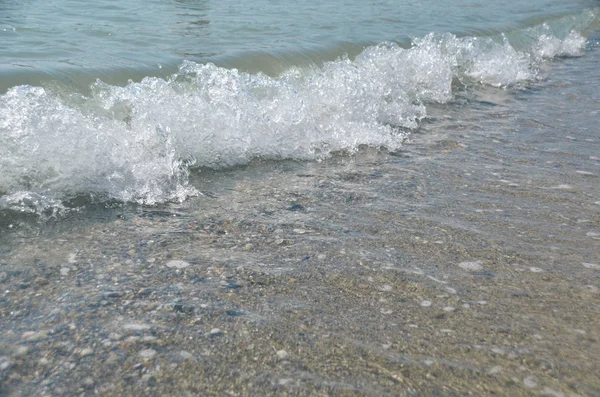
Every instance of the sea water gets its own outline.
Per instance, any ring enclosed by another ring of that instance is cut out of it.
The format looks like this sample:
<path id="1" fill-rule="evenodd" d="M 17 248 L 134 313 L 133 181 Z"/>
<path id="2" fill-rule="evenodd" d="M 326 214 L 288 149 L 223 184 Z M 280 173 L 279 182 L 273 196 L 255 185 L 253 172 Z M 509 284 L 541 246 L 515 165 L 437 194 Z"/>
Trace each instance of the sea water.
<path id="1" fill-rule="evenodd" d="M 32 1 L 1 1 L 0 6 L 0 213 L 56 216 L 91 203 L 133 203 L 151 205 L 184 200 L 202 193 L 197 182 L 203 169 L 221 170 L 259 160 L 319 161 L 338 154 L 348 155 L 367 147 L 393 152 L 401 149 L 423 125 L 440 123 L 434 115 L 436 106 L 447 105 L 468 113 L 463 101 L 478 92 L 516 93 L 534 89 L 564 57 L 586 57 L 597 41 L 600 12 L 598 1 L 582 0 L 568 2 L 551 0 L 494 2 L 469 0 L 428 2 L 400 1 L 361 2 L 353 0 L 318 2 L 261 0 L 247 4 L 229 1 L 74 2 L 66 0 L 44 2 Z"/>

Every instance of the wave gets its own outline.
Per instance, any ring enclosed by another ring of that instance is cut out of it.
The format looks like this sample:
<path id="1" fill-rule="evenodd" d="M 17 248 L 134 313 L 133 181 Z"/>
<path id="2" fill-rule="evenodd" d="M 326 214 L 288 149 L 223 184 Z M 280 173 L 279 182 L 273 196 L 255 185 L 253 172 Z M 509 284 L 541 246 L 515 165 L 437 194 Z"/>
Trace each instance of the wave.
<path id="1" fill-rule="evenodd" d="M 346 57 L 315 67 L 295 67 L 274 78 L 261 73 L 251 74 L 207 64 L 184 62 L 176 73 L 167 78 L 150 77 L 120 87 L 97 81 L 88 96 L 66 90 L 28 86 L 13 87 L 0 97 L 0 209 L 36 213 L 63 209 L 67 202 L 82 196 L 97 202 L 112 200 L 150 204 L 182 200 L 199 192 L 188 181 L 190 169 L 197 167 L 223 168 L 247 163 L 253 159 L 281 159 L 318 160 L 337 152 L 353 152 L 363 145 L 396 150 L 427 115 L 427 104 L 450 102 L 458 85 L 485 85 L 504 88 L 539 79 L 545 63 L 556 57 L 584 55 L 587 41 L 581 32 L 598 21 L 597 11 L 589 11 L 583 15 L 491 37 L 460 37 L 450 34 L 431 34 L 414 40 L 409 49 L 390 42 L 368 47 L 354 59 Z"/>

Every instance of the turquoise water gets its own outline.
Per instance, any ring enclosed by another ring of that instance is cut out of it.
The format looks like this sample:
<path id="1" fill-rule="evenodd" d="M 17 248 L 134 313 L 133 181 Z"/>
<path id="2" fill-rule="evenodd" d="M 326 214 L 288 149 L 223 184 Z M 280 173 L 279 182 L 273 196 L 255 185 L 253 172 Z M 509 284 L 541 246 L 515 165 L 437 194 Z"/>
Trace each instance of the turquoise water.
<path id="1" fill-rule="evenodd" d="M 18 1 L 2 0 L 0 4 L 0 90 L 14 85 L 48 81 L 54 79 L 87 85 L 97 78 L 122 84 L 129 78 L 139 79 L 147 75 L 166 75 L 175 71 L 182 61 L 210 62 L 255 72 L 260 70 L 276 73 L 294 65 L 330 61 L 345 53 L 357 54 L 366 46 L 391 41 L 407 45 L 413 37 L 421 37 L 431 32 L 452 33 L 462 36 L 485 36 L 542 23 L 551 18 L 574 14 L 598 5 L 597 1 L 584 0 L 566 1 L 551 0 L 521 1 L 441 0 L 429 2 L 400 0 L 385 0 L 370 2 L 347 0 L 299 2 L 280 0 L 259 0 L 246 4 L 231 0 L 159 1 L 101 1 L 84 3 L 66 0 L 46 1 Z"/>
<path id="2" fill-rule="evenodd" d="M 245 164 L 255 159 L 316 161 L 337 153 L 352 153 L 365 146 L 397 151 L 430 116 L 432 104 L 454 104 L 458 94 L 469 97 L 471 90 L 525 90 L 543 79 L 554 63 L 565 57 L 585 57 L 598 29 L 600 12 L 598 1 L 440 1 L 436 2 L 398 1 L 361 2 L 353 0 L 306 3 L 285 1 L 256 1 L 249 4 L 227 1 L 78 2 L 58 0 L 49 2 L 0 0 L 0 210 L 39 214 L 60 211 L 79 203 L 112 201 L 156 204 L 200 194 L 189 175 L 202 168 L 220 169 Z"/>

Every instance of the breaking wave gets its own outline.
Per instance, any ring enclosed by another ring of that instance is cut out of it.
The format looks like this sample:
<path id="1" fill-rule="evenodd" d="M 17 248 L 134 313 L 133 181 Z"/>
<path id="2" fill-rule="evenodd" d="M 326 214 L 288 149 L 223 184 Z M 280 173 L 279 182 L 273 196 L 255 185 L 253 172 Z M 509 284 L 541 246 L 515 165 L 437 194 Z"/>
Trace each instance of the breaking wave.
<path id="1" fill-rule="evenodd" d="M 292 68 L 278 77 L 245 73 L 208 64 L 184 62 L 177 73 L 167 78 L 148 77 L 124 86 L 112 86 L 97 80 L 88 95 L 57 89 L 26 86 L 14 87 L 0 97 L 0 209 L 39 213 L 48 209 L 61 208 L 68 201 L 83 196 L 94 201 L 114 200 L 150 204 L 183 199 L 198 193 L 188 182 L 189 170 L 195 167 L 223 168 L 247 163 L 253 159 L 283 159 L 316 160 L 337 152 L 353 152 L 363 145 L 396 150 L 427 115 L 427 104 L 451 102 L 457 85 L 487 85 L 504 88 L 540 78 L 542 66 L 555 57 L 584 55 L 586 38 L 567 21 L 562 21 L 559 29 L 548 24 L 493 37 L 457 37 L 451 34 L 431 34 L 414 40 L 408 49 L 391 42 L 369 47 L 354 59 L 345 58 L 326 63 L 320 68 Z M 597 20 L 596 14 L 590 14 L 587 20 Z"/>

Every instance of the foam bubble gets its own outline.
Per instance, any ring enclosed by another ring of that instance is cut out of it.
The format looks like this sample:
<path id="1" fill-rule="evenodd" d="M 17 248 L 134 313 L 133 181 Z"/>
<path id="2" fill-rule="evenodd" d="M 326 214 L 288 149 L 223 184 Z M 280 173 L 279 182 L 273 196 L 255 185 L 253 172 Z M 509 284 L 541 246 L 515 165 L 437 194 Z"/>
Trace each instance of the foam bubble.
<path id="1" fill-rule="evenodd" d="M 198 192 L 188 183 L 189 170 L 194 167 L 224 168 L 247 163 L 253 159 L 321 160 L 335 152 L 353 152 L 363 145 L 394 150 L 399 148 L 409 133 L 426 116 L 428 104 L 453 100 L 453 82 L 458 81 L 502 87 L 537 78 L 539 62 L 557 56 L 578 56 L 585 49 L 585 39 L 575 31 L 561 38 L 545 28 L 532 45 L 515 47 L 506 37 L 459 37 L 449 34 L 430 34 L 416 40 L 408 50 L 390 42 L 367 48 L 354 61 L 346 58 L 326 63 L 319 69 L 291 69 L 279 77 L 245 73 L 208 64 L 184 62 L 177 73 L 167 78 L 147 78 L 122 87 L 96 82 L 89 96 L 28 86 L 14 87 L 0 97 L 0 209 L 9 208 L 38 214 L 49 208 L 56 211 L 64 210 L 66 201 L 82 196 L 93 201 L 114 200 L 152 204 L 173 200 L 180 201 Z"/>

